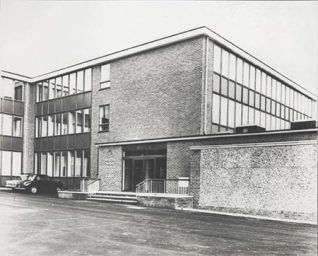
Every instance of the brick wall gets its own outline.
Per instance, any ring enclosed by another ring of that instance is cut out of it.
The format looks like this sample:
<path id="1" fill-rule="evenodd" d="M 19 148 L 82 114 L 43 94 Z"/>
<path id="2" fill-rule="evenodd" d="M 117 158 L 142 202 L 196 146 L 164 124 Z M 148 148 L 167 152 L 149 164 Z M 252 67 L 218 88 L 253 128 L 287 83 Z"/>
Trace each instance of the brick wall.
<path id="1" fill-rule="evenodd" d="M 98 171 L 98 175 L 101 180 L 100 185 L 100 190 L 109 191 L 121 191 L 122 185 L 122 147 L 102 147 L 99 149 L 98 166 L 99 164 Z"/>
<path id="2" fill-rule="evenodd" d="M 201 127 L 201 111 L 203 55 L 204 38 L 200 37 L 146 52 L 110 62 L 111 88 L 100 90 L 100 67 L 94 67 L 93 72 L 92 99 L 91 162 L 92 178 L 97 174 L 97 152 L 96 143 L 147 139 L 192 135 L 199 135 Z M 99 105 L 110 104 L 110 132 L 98 132 L 99 116 Z"/>
<path id="3" fill-rule="evenodd" d="M 314 141 L 303 144 L 299 144 L 292 142 L 288 142 L 284 145 L 269 144 L 269 146 L 252 144 L 241 147 L 234 146 L 218 148 L 203 148 L 201 151 L 200 168 L 200 180 L 199 207 L 222 211 L 264 215 L 268 216 L 315 220 L 317 213 L 317 145 Z M 196 168 L 192 172 L 197 173 Z"/>

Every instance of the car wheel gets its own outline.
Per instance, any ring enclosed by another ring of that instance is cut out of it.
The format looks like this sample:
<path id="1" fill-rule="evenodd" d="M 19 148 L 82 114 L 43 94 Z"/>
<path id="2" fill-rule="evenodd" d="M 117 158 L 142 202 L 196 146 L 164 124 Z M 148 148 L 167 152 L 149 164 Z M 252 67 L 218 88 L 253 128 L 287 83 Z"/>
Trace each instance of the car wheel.
<path id="1" fill-rule="evenodd" d="M 33 188 L 32 186 L 30 190 L 32 194 L 37 194 L 38 192 L 38 188 L 34 186 Z"/>

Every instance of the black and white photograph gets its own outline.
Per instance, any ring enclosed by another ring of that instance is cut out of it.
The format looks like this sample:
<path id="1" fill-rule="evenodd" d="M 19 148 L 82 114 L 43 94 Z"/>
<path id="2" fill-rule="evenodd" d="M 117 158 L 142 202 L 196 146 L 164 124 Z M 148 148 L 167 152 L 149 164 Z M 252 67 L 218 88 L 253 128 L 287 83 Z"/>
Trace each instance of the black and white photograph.
<path id="1" fill-rule="evenodd" d="M 0 0 L 0 256 L 137 256 L 310 255 L 317 255 L 317 217 L 318 119 L 317 103 L 318 87 L 318 1 L 132 1 Z"/>

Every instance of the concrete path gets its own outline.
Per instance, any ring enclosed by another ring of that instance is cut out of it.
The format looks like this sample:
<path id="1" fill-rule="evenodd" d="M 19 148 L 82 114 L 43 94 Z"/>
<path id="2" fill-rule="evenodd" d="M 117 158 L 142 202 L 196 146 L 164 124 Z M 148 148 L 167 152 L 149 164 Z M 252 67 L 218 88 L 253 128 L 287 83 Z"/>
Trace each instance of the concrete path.
<path id="1" fill-rule="evenodd" d="M 35 196 L 28 194 L 0 191 L 0 255 L 106 255 L 247 255 L 317 255 L 317 226 L 252 219 L 245 218 L 168 210 L 125 205 L 82 201 L 73 201 L 40 195 Z"/>

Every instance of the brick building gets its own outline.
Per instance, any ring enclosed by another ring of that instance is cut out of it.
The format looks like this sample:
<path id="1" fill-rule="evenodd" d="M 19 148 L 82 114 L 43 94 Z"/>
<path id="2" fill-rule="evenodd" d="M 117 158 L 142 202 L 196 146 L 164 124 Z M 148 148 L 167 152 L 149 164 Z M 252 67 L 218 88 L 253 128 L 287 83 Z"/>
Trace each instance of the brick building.
<path id="1" fill-rule="evenodd" d="M 193 176 L 196 156 L 199 146 L 286 141 L 316 140 L 316 129 L 297 131 L 290 130 L 291 123 L 312 118 L 316 99 L 314 95 L 262 62 L 207 28 L 201 27 L 130 48 L 39 76 L 31 78 L 3 71 L 1 75 L 2 96 L 1 101 L 0 165 L 1 185 L 7 180 L 22 173 L 43 173 L 61 180 L 67 188 L 78 188 L 80 180 L 84 178 L 91 179 L 100 178 L 100 190 L 115 191 L 135 191 L 137 184 L 145 180 L 158 179 L 174 180 L 180 177 L 191 177 L 190 182 L 193 186 L 200 177 Z M 267 131 L 250 136 L 235 134 L 235 127 L 253 125 L 265 128 Z"/>

